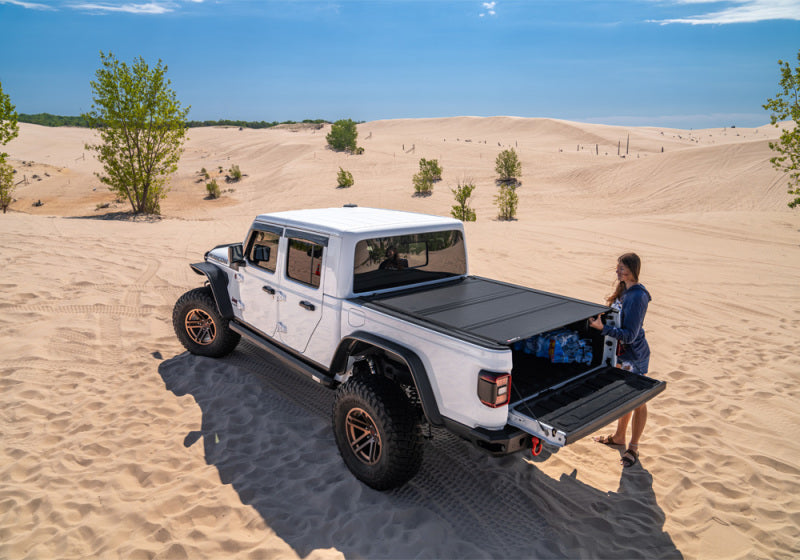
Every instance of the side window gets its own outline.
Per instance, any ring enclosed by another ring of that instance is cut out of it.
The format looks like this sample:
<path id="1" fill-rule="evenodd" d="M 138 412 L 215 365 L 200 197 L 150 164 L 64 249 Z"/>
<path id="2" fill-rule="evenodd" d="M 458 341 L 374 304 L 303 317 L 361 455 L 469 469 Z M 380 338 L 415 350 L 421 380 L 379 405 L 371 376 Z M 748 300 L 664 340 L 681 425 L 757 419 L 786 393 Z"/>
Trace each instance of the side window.
<path id="1" fill-rule="evenodd" d="M 288 243 L 289 249 L 287 257 L 287 276 L 292 279 L 316 288 L 320 286 L 321 269 L 324 250 L 324 246 L 310 241 L 290 238 Z"/>
<path id="2" fill-rule="evenodd" d="M 278 247 L 280 236 L 274 233 L 265 231 L 256 231 L 253 235 L 247 250 L 247 258 L 253 265 L 275 273 L 278 253 Z"/>

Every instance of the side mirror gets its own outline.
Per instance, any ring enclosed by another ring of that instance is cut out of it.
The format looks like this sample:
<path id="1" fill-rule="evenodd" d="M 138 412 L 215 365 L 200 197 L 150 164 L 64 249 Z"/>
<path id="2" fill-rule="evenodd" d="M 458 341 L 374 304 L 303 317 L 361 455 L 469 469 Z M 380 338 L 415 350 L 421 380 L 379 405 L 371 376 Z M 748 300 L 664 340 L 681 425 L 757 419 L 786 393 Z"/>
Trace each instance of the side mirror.
<path id="1" fill-rule="evenodd" d="M 243 253 L 243 248 L 242 244 L 235 244 L 228 247 L 228 261 L 233 269 L 238 271 L 241 266 L 246 266 Z"/>

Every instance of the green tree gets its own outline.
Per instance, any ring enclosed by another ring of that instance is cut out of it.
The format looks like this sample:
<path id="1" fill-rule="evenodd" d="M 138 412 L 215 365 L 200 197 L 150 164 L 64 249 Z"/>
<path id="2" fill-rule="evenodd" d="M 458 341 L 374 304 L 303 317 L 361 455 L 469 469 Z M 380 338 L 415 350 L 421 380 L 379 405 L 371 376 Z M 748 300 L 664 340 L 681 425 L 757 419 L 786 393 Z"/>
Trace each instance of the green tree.
<path id="1" fill-rule="evenodd" d="M 518 204 L 518 197 L 515 186 L 511 184 L 502 184 L 500 187 L 500 192 L 496 195 L 494 199 L 499 211 L 498 218 L 505 220 L 511 220 L 515 218 Z"/>
<path id="2" fill-rule="evenodd" d="M 0 146 L 4 145 L 17 136 L 19 131 L 18 122 L 18 115 L 8 95 L 3 92 L 2 87 L 2 83 L 0 81 Z M 5 214 L 8 207 L 11 203 L 13 199 L 14 184 L 13 169 L 7 162 L 8 153 L 0 152 L 0 206 Z"/>
<path id="3" fill-rule="evenodd" d="M 509 183 L 517 183 L 522 171 L 522 167 L 515 150 L 513 148 L 501 151 L 497 157 L 495 170 L 498 175 L 500 182 Z"/>
<path id="4" fill-rule="evenodd" d="M 329 146 L 336 151 L 347 151 L 353 153 L 358 152 L 357 144 L 356 142 L 358 134 L 355 122 L 350 119 L 334 121 L 329 133 L 326 137 Z"/>
<path id="5" fill-rule="evenodd" d="M 438 160 L 428 160 L 421 158 L 419 162 L 419 172 L 413 176 L 412 181 L 417 195 L 428 195 L 432 193 L 434 183 L 441 180 L 442 170 L 438 163 Z"/>
<path id="6" fill-rule="evenodd" d="M 460 181 L 456 189 L 451 189 L 458 204 L 453 206 L 450 213 L 453 217 L 462 221 L 476 221 L 476 215 L 475 210 L 469 207 L 469 199 L 475 188 L 473 181 L 466 181 L 462 184 Z"/>
<path id="7" fill-rule="evenodd" d="M 781 78 L 779 82 L 780 90 L 775 98 L 768 99 L 763 108 L 770 111 L 771 124 L 779 128 L 779 121 L 791 120 L 795 126 L 786 128 L 782 131 L 779 141 L 769 143 L 770 148 L 779 154 L 769 159 L 774 168 L 788 174 L 788 193 L 796 198 L 788 203 L 789 207 L 794 208 L 800 205 L 800 49 L 797 56 L 798 65 L 793 71 L 788 62 L 778 61 L 781 71 Z"/>
<path id="8" fill-rule="evenodd" d="M 229 182 L 237 182 L 241 180 L 243 176 L 238 164 L 233 164 L 229 171 Z"/>
<path id="9" fill-rule="evenodd" d="M 91 82 L 93 93 L 92 111 L 82 116 L 99 132 L 101 143 L 85 147 L 97 152 L 104 171 L 97 177 L 121 198 L 128 198 L 134 213 L 160 214 L 160 200 L 167 195 L 167 178 L 177 170 L 177 164 L 182 154 L 186 131 L 186 117 L 190 107 L 182 108 L 166 77 L 167 67 L 160 61 L 152 70 L 141 56 L 135 59 L 131 66 L 101 52 L 102 67 L 96 71 L 96 80 Z"/>
<path id="10" fill-rule="evenodd" d="M 412 178 L 412 183 L 415 189 L 415 193 L 419 195 L 426 196 L 432 194 L 433 186 L 433 179 L 427 174 L 423 172 L 418 172 Z"/>
<path id="11" fill-rule="evenodd" d="M 0 82 L 0 145 L 4 145 L 18 136 L 19 129 L 18 124 L 18 115 L 13 104 L 11 103 L 10 96 L 4 93 L 2 87 L 2 82 Z"/>
<path id="12" fill-rule="evenodd" d="M 344 170 L 340 166 L 337 176 L 337 188 L 346 188 L 350 187 L 354 185 L 354 179 L 352 173 L 348 171 Z"/>
<path id="13" fill-rule="evenodd" d="M 426 174 L 430 177 L 432 181 L 441 181 L 443 171 L 437 159 L 429 160 L 424 159 L 426 158 L 421 158 L 419 164 L 420 168 L 420 172 Z"/>
<path id="14" fill-rule="evenodd" d="M 218 184 L 214 178 L 208 183 L 206 184 L 207 196 L 208 199 L 218 199 L 221 195 L 221 190 Z"/>
<path id="15" fill-rule="evenodd" d="M 5 215 L 5 213 L 13 200 L 14 182 L 14 177 L 13 168 L 5 162 L 5 158 L 0 157 L 0 207 Z"/>

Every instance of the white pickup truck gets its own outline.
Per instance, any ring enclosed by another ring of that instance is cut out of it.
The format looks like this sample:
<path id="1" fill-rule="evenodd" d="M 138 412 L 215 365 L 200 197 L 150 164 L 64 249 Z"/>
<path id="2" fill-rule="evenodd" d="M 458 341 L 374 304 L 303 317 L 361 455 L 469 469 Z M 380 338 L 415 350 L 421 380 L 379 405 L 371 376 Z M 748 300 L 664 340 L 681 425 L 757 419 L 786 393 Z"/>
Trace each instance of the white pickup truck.
<path id="1" fill-rule="evenodd" d="M 607 321 L 619 321 L 619 314 L 608 307 L 468 274 L 467 255 L 462 222 L 449 218 L 347 205 L 341 208 L 289 211 L 258 215 L 243 242 L 221 245 L 207 252 L 204 261 L 190 266 L 207 279 L 206 285 L 181 295 L 173 310 L 173 323 L 178 339 L 190 353 L 218 358 L 232 352 L 242 336 L 270 353 L 288 366 L 337 391 L 333 411 L 333 431 L 344 462 L 357 478 L 374 488 L 383 490 L 403 485 L 417 473 L 422 460 L 425 426 L 443 427 L 496 456 L 531 448 L 537 454 L 543 442 L 555 448 L 574 442 L 663 392 L 666 383 L 616 369 L 616 341 L 588 327 L 587 319 L 602 313 Z M 566 333 L 583 348 L 576 359 L 553 357 L 557 337 Z"/>

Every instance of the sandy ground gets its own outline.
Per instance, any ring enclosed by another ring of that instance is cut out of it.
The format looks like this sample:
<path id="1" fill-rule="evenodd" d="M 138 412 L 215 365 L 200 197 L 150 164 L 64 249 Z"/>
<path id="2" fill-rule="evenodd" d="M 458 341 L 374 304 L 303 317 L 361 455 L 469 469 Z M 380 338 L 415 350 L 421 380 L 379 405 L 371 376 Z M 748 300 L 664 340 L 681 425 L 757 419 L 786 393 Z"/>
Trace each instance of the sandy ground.
<path id="1" fill-rule="evenodd" d="M 543 119 L 463 118 L 368 122 L 358 126 L 362 156 L 338 154 L 325 149 L 326 128 L 239 130 L 235 128 L 193 129 L 160 220 L 133 220 L 93 174 L 100 166 L 83 145 L 94 140 L 91 131 L 22 125 L 19 137 L 6 146 L 20 181 L 10 213 L 0 216 L 0 435 L 0 558 L 796 558 L 800 553 L 800 424 L 800 356 L 800 214 L 787 208 L 785 181 L 770 167 L 768 140 L 778 135 L 774 128 L 687 130 L 612 127 Z M 330 427 L 331 392 L 290 372 L 245 343 L 226 359 L 212 360 L 186 354 L 172 332 L 171 309 L 180 294 L 203 283 L 188 267 L 217 243 L 242 240 L 255 213 L 288 209 L 356 204 L 448 215 L 457 181 L 469 179 L 477 184 L 472 203 L 479 221 L 466 225 L 471 272 L 597 302 L 611 292 L 616 256 L 631 249 L 643 256 L 642 280 L 654 297 L 645 324 L 653 353 L 650 375 L 668 382 L 667 391 L 652 402 L 639 466 L 622 471 L 618 451 L 585 439 L 533 462 L 520 453 L 496 460 L 439 431 L 427 446 L 421 472 L 402 489 L 380 494 L 358 483 L 340 461 Z M 494 162 L 497 152 L 510 146 L 519 152 L 523 167 L 517 220 L 496 220 Z M 422 157 L 438 159 L 445 173 L 429 198 L 414 197 L 411 179 Z M 206 201 L 200 168 L 220 178 L 224 197 Z M 340 166 L 354 173 L 354 187 L 336 189 L 336 172 Z M 247 176 L 236 184 L 223 183 L 224 171 L 236 163 Z"/>

